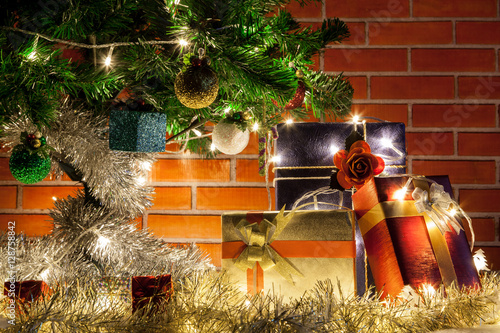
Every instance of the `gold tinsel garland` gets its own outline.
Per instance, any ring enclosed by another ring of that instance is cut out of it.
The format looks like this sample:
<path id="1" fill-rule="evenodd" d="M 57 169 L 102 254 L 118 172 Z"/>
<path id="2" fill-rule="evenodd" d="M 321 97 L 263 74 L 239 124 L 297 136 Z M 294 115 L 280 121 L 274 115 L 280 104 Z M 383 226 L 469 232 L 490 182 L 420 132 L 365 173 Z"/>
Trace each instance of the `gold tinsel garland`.
<path id="1" fill-rule="evenodd" d="M 250 297 L 241 292 L 228 282 L 225 274 L 206 272 L 194 275 L 177 283 L 174 296 L 160 313 L 131 314 L 131 304 L 118 297 L 96 293 L 96 284 L 83 281 L 76 281 L 69 285 L 57 287 L 50 298 L 32 303 L 17 315 L 14 325 L 9 325 L 5 332 L 206 332 L 390 332 L 427 332 L 449 328 L 473 327 L 496 322 L 498 318 L 499 290 L 500 277 L 493 273 L 482 275 L 482 290 L 459 290 L 447 288 L 446 293 L 438 291 L 432 293 L 425 289 L 407 292 L 400 300 L 380 302 L 374 294 L 361 297 L 339 293 L 331 281 L 318 281 L 316 287 L 297 300 L 286 300 L 278 295 L 269 294 Z M 3 303 L 3 312 L 9 298 L 4 298 Z"/>

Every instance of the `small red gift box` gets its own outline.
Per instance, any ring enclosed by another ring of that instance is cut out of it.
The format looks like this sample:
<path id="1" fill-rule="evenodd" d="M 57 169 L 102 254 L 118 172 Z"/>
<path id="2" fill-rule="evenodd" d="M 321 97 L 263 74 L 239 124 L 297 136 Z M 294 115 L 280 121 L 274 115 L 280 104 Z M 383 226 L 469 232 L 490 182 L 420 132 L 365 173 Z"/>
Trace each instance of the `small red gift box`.
<path id="1" fill-rule="evenodd" d="M 427 191 L 427 195 L 431 192 L 427 181 L 417 177 L 412 179 L 403 198 L 396 195 L 396 191 L 400 190 L 408 184 L 408 177 L 376 177 L 369 181 L 357 192 L 353 196 L 353 203 L 377 290 L 383 291 L 383 297 L 388 295 L 397 296 L 405 285 L 410 285 L 416 289 L 424 284 L 429 284 L 435 287 L 441 283 L 448 285 L 454 283 L 460 288 L 465 287 L 479 287 L 480 283 L 466 236 L 463 230 L 459 230 L 458 234 L 452 231 L 441 232 L 432 218 L 433 212 L 425 212 L 419 213 L 412 196 L 414 189 L 418 186 L 422 191 Z M 432 202 L 427 201 L 430 208 Z"/>
<path id="2" fill-rule="evenodd" d="M 172 279 L 170 274 L 164 274 L 166 275 L 154 276 L 136 276 L 132 278 L 132 303 L 133 313 L 139 310 L 147 308 L 150 306 L 151 311 L 156 311 L 160 309 L 162 303 L 167 302 L 173 291 Z"/>
<path id="3" fill-rule="evenodd" d="M 13 296 L 17 299 L 23 302 L 31 302 L 38 299 L 43 296 L 48 295 L 50 289 L 46 283 L 42 281 L 32 280 L 23 281 L 12 283 L 8 281 L 4 283 L 4 295 L 11 297 Z"/>

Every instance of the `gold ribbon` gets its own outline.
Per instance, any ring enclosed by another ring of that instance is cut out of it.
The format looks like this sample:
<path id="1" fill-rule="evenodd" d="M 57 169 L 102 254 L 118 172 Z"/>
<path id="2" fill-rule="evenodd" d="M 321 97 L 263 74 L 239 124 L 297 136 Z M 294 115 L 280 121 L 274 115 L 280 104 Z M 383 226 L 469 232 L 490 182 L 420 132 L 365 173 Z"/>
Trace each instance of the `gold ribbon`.
<path id="1" fill-rule="evenodd" d="M 451 285 L 453 282 L 457 283 L 457 278 L 452 261 L 444 235 L 440 231 L 433 220 L 425 213 L 418 213 L 414 200 L 408 200 L 404 201 L 388 201 L 379 203 L 357 220 L 363 236 L 372 228 L 384 219 L 391 218 L 418 216 L 422 216 L 425 220 L 434 254 L 439 267 L 443 283 L 447 286 Z"/>
<path id="2" fill-rule="evenodd" d="M 270 245 L 275 240 L 288 224 L 296 211 L 291 211 L 288 215 L 284 215 L 285 208 L 284 206 L 271 222 L 264 218 L 260 223 L 250 223 L 244 218 L 236 225 L 235 230 L 242 241 L 247 245 L 243 251 L 238 257 L 235 262 L 235 266 L 244 271 L 248 269 L 253 269 L 256 263 L 258 262 L 263 271 L 273 269 L 285 278 L 289 283 L 294 284 L 291 275 L 303 276 L 292 264 L 278 254 Z"/>

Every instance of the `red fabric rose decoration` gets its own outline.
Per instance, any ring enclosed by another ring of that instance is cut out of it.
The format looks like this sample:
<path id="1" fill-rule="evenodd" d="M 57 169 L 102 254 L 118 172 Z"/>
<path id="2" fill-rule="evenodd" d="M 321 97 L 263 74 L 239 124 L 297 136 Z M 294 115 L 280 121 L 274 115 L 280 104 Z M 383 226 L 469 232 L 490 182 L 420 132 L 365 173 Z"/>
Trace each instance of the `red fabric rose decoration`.
<path id="1" fill-rule="evenodd" d="M 334 156 L 334 164 L 339 170 L 337 174 L 337 181 L 343 188 L 348 189 L 354 187 L 359 189 L 374 176 L 380 174 L 386 165 L 381 157 L 371 154 L 371 147 L 363 140 L 359 140 L 352 144 L 348 154 L 346 150 L 339 150 Z"/>

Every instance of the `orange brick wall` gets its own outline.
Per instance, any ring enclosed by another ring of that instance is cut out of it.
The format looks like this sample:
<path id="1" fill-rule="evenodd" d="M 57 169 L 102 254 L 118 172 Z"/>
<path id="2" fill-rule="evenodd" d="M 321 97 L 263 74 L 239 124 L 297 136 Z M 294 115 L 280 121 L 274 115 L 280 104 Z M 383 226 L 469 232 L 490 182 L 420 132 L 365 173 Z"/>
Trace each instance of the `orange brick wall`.
<path id="1" fill-rule="evenodd" d="M 499 167 L 500 159 L 500 133 L 498 117 L 500 98 L 499 50 L 500 40 L 499 0 L 325 0 L 323 4 L 314 4 L 302 9 L 294 3 L 289 6 L 290 11 L 305 25 L 317 25 L 323 18 L 338 17 L 349 23 L 351 39 L 340 45 L 329 45 L 314 66 L 330 74 L 346 73 L 355 88 L 353 113 L 406 123 L 407 127 L 408 166 L 410 172 L 424 174 L 448 174 L 453 184 L 455 195 L 473 220 L 477 244 L 486 251 L 491 266 L 500 269 L 500 248 L 499 231 L 500 203 Z M 150 182 L 156 189 L 155 205 L 142 217 L 142 225 L 160 237 L 179 244 L 195 241 L 214 258 L 214 265 L 220 265 L 220 213 L 229 210 L 266 210 L 268 204 L 265 180 L 257 174 L 257 138 L 253 134 L 249 146 L 238 156 L 221 155 L 215 160 L 203 161 L 199 156 L 162 154 L 152 170 Z M 65 178 L 58 180 L 47 180 L 31 186 L 22 186 L 12 178 L 8 170 L 8 154 L 0 150 L 0 227 L 6 226 L 7 221 L 15 219 L 30 236 L 50 232 L 50 223 L 45 215 L 52 204 L 52 197 L 65 197 L 79 186 Z M 274 203 L 274 192 L 271 188 L 271 198 Z"/>

